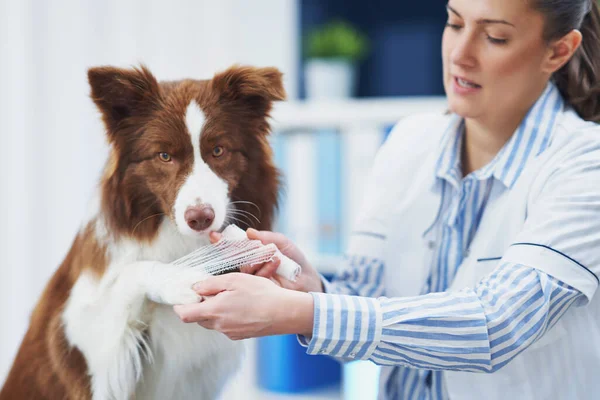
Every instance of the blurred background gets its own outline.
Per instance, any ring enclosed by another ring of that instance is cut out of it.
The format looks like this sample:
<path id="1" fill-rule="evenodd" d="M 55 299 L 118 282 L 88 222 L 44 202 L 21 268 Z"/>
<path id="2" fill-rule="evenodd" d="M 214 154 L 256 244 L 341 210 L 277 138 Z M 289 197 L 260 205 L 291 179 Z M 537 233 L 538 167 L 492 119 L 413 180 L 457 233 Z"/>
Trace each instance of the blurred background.
<path id="1" fill-rule="evenodd" d="M 275 229 L 283 232 L 296 241 L 328 278 L 342 265 L 346 239 L 362 197 L 362 189 L 373 157 L 394 123 L 412 113 L 444 110 L 440 49 L 446 14 L 444 1 L 428 0 L 419 2 L 346 0 L 118 0 L 88 1 L 0 0 L 0 129 L 3 160 L 0 175 L 0 385 L 4 380 L 28 323 L 29 315 L 45 284 L 67 252 L 83 218 L 107 153 L 101 121 L 89 97 L 86 70 L 92 66 L 109 64 L 124 67 L 145 63 L 159 79 L 206 78 L 234 63 L 278 67 L 284 74 L 289 101 L 278 103 L 273 112 L 273 143 L 278 164 L 285 174 L 286 191 L 282 192 L 282 205 Z M 292 335 L 248 341 L 248 355 L 238 377 L 232 380 L 222 397 L 226 399 L 376 399 L 378 368 L 366 361 L 342 365 L 326 357 L 307 357 Z"/>

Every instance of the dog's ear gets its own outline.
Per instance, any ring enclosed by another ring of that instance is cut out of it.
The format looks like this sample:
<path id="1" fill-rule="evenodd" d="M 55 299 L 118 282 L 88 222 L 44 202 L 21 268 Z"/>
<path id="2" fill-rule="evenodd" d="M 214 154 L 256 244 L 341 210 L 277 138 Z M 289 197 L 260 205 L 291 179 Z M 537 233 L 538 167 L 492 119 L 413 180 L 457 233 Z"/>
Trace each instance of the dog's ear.
<path id="1" fill-rule="evenodd" d="M 286 95 L 282 80 L 282 73 L 276 68 L 272 67 L 258 68 L 246 66 L 234 66 L 221 73 L 216 74 L 212 80 L 212 89 L 217 92 L 221 99 L 227 101 L 240 102 L 257 112 L 266 114 L 270 111 L 272 102 L 285 99 Z"/>
<path id="2" fill-rule="evenodd" d="M 101 112 L 110 138 L 118 129 L 120 124 L 129 118 L 147 116 L 156 105 L 160 94 L 157 80 L 145 66 L 139 68 L 125 69 L 110 67 L 96 67 L 88 70 L 88 78 L 91 88 L 91 97 Z"/>

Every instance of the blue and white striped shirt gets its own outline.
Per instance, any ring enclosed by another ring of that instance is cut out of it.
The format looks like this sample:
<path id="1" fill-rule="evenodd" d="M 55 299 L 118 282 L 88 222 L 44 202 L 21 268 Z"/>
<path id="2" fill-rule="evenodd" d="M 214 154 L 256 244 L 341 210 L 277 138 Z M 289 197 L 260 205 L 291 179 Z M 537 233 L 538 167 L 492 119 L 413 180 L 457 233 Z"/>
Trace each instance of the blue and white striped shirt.
<path id="1" fill-rule="evenodd" d="M 388 375 L 381 397 L 391 399 L 448 399 L 440 370 L 493 372 L 501 368 L 547 332 L 582 294 L 577 290 L 541 271 L 520 263 L 502 262 L 475 287 L 457 291 L 447 291 L 469 249 L 473 237 L 478 228 L 493 185 L 500 183 L 506 191 L 511 189 L 527 164 L 544 152 L 550 145 L 556 115 L 563 107 L 563 101 L 554 84 L 549 84 L 512 137 L 489 164 L 465 177 L 461 175 L 460 155 L 464 131 L 463 121 L 455 117 L 444 135 L 435 172 L 438 182 L 442 187 L 442 200 L 437 219 L 431 227 L 436 233 L 438 245 L 429 276 L 420 296 L 399 298 L 379 297 L 385 295 L 384 260 L 349 254 L 348 264 L 326 288 L 326 293 L 313 293 L 315 307 L 313 336 L 308 345 L 308 354 L 326 354 L 344 359 L 368 359 L 378 364 L 395 366 Z"/>

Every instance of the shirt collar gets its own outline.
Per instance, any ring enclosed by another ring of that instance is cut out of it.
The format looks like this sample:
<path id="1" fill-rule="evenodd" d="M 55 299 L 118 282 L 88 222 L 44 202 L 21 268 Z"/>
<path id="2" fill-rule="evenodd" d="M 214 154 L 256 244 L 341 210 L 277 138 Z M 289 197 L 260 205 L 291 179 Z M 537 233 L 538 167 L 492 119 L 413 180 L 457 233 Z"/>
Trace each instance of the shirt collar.
<path id="1" fill-rule="evenodd" d="M 490 163 L 478 170 L 471 173 L 476 180 L 483 180 L 492 176 L 504 184 L 506 188 L 511 188 L 519 177 L 528 161 L 536 157 L 549 147 L 557 116 L 563 107 L 564 102 L 558 88 L 550 81 L 545 90 L 528 112 L 524 119 L 509 140 L 502 148 Z M 460 157 L 464 132 L 464 118 L 454 115 L 451 120 L 440 144 L 438 160 L 436 166 L 436 176 L 457 186 L 461 178 L 461 161 Z"/>

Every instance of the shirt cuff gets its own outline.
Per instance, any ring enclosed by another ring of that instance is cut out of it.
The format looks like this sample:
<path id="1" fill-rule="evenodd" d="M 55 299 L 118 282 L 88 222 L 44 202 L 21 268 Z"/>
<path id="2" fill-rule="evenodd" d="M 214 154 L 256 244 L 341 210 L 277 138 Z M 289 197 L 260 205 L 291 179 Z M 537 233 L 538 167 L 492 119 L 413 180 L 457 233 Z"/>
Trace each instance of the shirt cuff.
<path id="1" fill-rule="evenodd" d="M 382 324 L 382 313 L 380 304 L 377 299 L 353 296 L 328 294 L 324 293 L 311 293 L 314 301 L 314 323 L 312 337 L 308 343 L 307 354 L 324 354 L 339 358 L 350 359 L 369 359 L 371 355 L 381 340 Z M 298 340 L 302 343 L 302 338 Z"/>
<path id="2" fill-rule="evenodd" d="M 591 271 L 583 265 L 564 254 L 547 246 L 531 243 L 515 243 L 506 251 L 502 258 L 503 261 L 527 266 L 537 269 L 578 290 L 583 293 L 588 301 L 592 298 L 598 286 L 598 277 Z"/>
<path id="3" fill-rule="evenodd" d="M 309 345 L 310 339 L 303 335 L 297 334 L 297 340 L 299 344 L 303 347 L 307 348 Z"/>
<path id="4" fill-rule="evenodd" d="M 334 293 L 333 287 L 331 283 L 322 275 L 320 273 L 320 277 L 323 289 L 323 293 Z M 310 342 L 311 338 L 303 335 L 297 335 L 297 339 L 299 344 L 304 347 L 308 347 Z"/>

